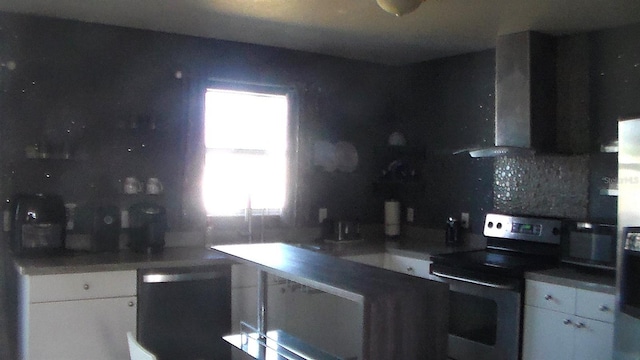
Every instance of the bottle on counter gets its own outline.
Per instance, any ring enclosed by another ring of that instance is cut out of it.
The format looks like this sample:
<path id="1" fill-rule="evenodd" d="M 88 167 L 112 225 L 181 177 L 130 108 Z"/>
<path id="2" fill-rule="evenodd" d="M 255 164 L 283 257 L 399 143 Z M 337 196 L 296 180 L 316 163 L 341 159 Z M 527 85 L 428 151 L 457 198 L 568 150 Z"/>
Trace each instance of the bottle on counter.
<path id="1" fill-rule="evenodd" d="M 446 230 L 445 241 L 446 245 L 457 245 L 461 244 L 460 223 L 458 219 L 452 217 L 448 217 L 446 224 Z"/>

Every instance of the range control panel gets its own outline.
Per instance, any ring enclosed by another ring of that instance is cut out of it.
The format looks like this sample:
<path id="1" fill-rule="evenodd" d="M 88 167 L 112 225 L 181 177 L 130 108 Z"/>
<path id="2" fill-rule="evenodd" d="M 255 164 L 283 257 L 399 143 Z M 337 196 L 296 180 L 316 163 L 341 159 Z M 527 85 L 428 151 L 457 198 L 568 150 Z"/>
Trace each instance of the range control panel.
<path id="1" fill-rule="evenodd" d="M 553 244 L 560 244 L 561 228 L 562 224 L 560 219 L 533 217 L 527 217 L 488 213 L 485 218 L 485 222 L 483 234 L 487 237 L 530 241 Z"/>

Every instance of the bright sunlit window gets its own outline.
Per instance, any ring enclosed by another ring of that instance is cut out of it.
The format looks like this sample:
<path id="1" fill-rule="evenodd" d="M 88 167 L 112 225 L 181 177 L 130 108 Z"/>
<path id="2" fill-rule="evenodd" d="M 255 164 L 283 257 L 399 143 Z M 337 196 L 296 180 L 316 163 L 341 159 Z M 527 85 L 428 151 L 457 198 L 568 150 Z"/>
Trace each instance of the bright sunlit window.
<path id="1" fill-rule="evenodd" d="M 286 202 L 287 165 L 288 96 L 280 95 L 209 88 L 205 95 L 205 140 L 206 152 L 203 183 L 203 195 L 207 216 L 234 216 L 244 214 L 245 209 L 250 205 L 254 214 L 281 215 Z"/>

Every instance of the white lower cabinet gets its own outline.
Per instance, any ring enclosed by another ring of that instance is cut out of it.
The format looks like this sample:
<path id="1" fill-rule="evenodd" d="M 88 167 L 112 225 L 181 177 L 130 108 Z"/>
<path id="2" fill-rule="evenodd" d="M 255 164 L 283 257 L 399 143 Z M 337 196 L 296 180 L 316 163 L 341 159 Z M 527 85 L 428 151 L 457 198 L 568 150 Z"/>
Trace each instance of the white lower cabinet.
<path id="1" fill-rule="evenodd" d="M 345 359 L 352 358 L 360 358 L 361 347 L 363 312 L 359 304 L 332 295 L 269 275 L 269 284 L 267 302 L 267 326 L 269 330 L 279 329 L 303 340 L 309 344 Z M 233 265 L 232 270 L 232 328 L 234 333 L 240 332 L 240 320 L 256 327 L 257 317 L 257 269 L 243 265 Z M 234 351 L 233 359 L 245 359 L 244 355 Z"/>
<path id="2" fill-rule="evenodd" d="M 136 271 L 115 271 L 108 272 L 30 276 L 22 276 L 18 311 L 19 315 L 19 358 L 26 360 L 104 360 L 117 360 L 129 358 L 126 331 L 136 332 L 136 311 L 137 307 L 136 286 Z"/>
<path id="3" fill-rule="evenodd" d="M 536 281 L 527 280 L 525 292 L 524 328 L 523 343 L 523 360 L 565 360 L 569 359 L 580 360 L 607 360 L 612 358 L 613 352 L 613 317 L 614 295 Z"/>

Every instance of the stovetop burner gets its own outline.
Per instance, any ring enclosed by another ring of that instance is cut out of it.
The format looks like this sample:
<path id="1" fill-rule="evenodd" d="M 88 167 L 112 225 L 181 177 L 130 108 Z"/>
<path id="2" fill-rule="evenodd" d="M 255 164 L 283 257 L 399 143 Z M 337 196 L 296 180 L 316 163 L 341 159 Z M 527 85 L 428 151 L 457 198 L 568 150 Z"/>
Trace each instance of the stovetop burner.
<path id="1" fill-rule="evenodd" d="M 460 252 L 433 256 L 432 260 L 435 265 L 441 265 L 473 271 L 486 272 L 512 277 L 522 277 L 526 271 L 537 270 L 552 267 L 556 265 L 558 261 L 555 257 L 525 254 L 498 250 L 475 250 L 477 251 Z"/>

